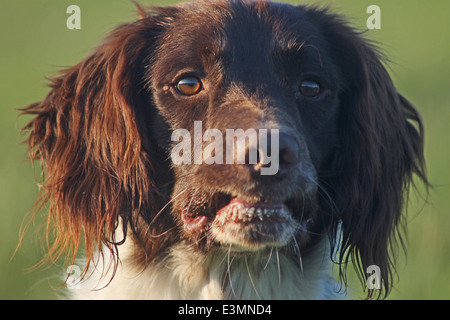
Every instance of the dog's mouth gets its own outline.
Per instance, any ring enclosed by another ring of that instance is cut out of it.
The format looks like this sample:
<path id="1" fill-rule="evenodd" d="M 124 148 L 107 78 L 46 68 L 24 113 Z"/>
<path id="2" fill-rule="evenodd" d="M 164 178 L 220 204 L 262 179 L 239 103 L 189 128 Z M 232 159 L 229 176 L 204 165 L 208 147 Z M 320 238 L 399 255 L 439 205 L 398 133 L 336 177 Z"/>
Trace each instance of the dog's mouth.
<path id="1" fill-rule="evenodd" d="M 306 232 L 307 226 L 310 220 L 298 221 L 293 217 L 293 209 L 288 200 L 286 203 L 251 202 L 238 197 L 229 197 L 226 205 L 222 206 L 212 214 L 205 214 L 193 215 L 187 209 L 182 213 L 182 220 L 184 229 L 188 234 L 195 235 L 206 234 L 217 244 L 230 248 L 235 251 L 254 251 L 263 249 L 267 247 L 282 247 L 295 238 L 299 232 Z"/>

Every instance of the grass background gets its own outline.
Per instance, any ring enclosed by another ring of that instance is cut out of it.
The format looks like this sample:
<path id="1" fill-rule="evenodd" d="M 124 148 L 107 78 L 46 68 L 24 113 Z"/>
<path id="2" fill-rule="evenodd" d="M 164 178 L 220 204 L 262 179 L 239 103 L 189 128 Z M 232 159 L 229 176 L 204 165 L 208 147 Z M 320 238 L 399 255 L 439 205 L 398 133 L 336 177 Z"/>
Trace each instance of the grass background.
<path id="1" fill-rule="evenodd" d="M 57 70 L 74 64 L 86 56 L 105 34 L 109 30 L 119 23 L 134 20 L 137 16 L 133 4 L 127 0 L 4 0 L 0 6 L 0 241 L 0 299 L 51 299 L 56 297 L 57 288 L 60 284 L 58 276 L 65 267 L 60 265 L 34 271 L 27 271 L 43 256 L 42 230 L 39 226 L 39 218 L 30 228 L 21 247 L 13 258 L 19 238 L 19 230 L 22 220 L 38 195 L 31 164 L 25 161 L 26 147 L 20 144 L 23 139 L 20 134 L 20 129 L 29 118 L 19 118 L 16 109 L 42 99 L 48 91 L 45 78 L 52 75 Z M 399 281 L 390 298 L 395 299 L 450 299 L 450 124 L 450 25 L 448 17 L 450 10 L 450 0 L 423 1 L 417 0 L 350 0 L 332 1 L 322 0 L 337 11 L 348 17 L 357 29 L 366 30 L 366 8 L 373 3 L 381 7 L 382 30 L 371 30 L 366 33 L 367 37 L 380 42 L 391 60 L 391 74 L 398 89 L 418 107 L 424 117 L 426 128 L 426 155 L 430 180 L 436 186 L 431 192 L 426 206 L 421 198 L 411 197 L 412 203 L 409 207 L 408 221 L 409 237 L 407 256 L 402 257 L 399 266 Z M 75 3 L 81 8 L 82 30 L 67 30 L 66 25 L 66 7 Z M 142 1 L 145 4 L 172 4 L 176 1 Z M 360 296 L 358 283 L 355 292 L 356 297 Z"/>

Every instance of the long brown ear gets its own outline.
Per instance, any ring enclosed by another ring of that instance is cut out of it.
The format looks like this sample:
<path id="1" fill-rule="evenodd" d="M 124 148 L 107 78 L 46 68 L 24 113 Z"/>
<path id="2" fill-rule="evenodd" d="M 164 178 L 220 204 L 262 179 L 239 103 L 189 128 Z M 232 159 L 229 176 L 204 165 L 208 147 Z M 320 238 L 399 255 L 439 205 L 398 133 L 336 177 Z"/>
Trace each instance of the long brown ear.
<path id="1" fill-rule="evenodd" d="M 126 237 L 127 227 L 138 224 L 135 216 L 139 215 L 148 221 L 152 221 L 151 213 L 157 211 L 154 207 L 153 195 L 157 192 L 152 170 L 147 123 L 148 110 L 151 106 L 150 94 L 145 88 L 145 66 L 149 64 L 155 37 L 161 32 L 155 17 L 148 17 L 132 23 L 122 25 L 112 32 L 94 53 L 78 64 L 62 72 L 52 80 L 50 92 L 44 100 L 24 108 L 22 113 L 34 116 L 24 129 L 29 134 L 28 139 L 30 157 L 32 161 L 40 159 L 42 168 L 41 195 L 36 208 L 42 208 L 48 201 L 49 210 L 47 231 L 49 235 L 49 257 L 53 260 L 68 251 L 73 263 L 81 243 L 86 246 L 87 267 L 97 249 L 101 252 L 103 245 L 114 254 L 117 246 Z M 115 230 L 121 220 L 123 224 L 123 238 L 116 239 Z"/>
<path id="2" fill-rule="evenodd" d="M 368 296 L 387 297 L 393 283 L 397 243 L 402 243 L 402 213 L 408 190 L 414 173 L 428 185 L 426 177 L 423 149 L 423 126 L 419 113 L 408 101 L 398 94 L 376 50 L 359 35 L 337 18 L 324 12 L 314 12 L 325 33 L 330 52 L 334 52 L 335 63 L 339 66 L 346 85 L 340 93 L 341 114 L 339 124 L 340 145 L 336 154 L 332 170 L 337 176 L 325 178 L 324 185 L 333 196 L 338 211 L 332 229 L 333 236 L 343 241 L 339 244 L 335 244 L 339 252 L 339 261 L 341 268 L 341 276 L 345 281 L 345 269 L 350 259 L 357 270 L 365 287 L 368 267 L 374 265 L 379 268 L 381 289 L 377 292 L 368 289 Z"/>

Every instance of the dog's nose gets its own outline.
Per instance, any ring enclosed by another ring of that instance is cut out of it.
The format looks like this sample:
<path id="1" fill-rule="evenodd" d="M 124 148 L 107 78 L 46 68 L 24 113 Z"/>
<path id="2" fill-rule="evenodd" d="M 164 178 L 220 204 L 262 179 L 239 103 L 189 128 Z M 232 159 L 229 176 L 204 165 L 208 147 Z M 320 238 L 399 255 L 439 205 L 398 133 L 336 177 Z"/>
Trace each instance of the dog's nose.
<path id="1" fill-rule="evenodd" d="M 300 160 L 299 151 L 299 146 L 296 140 L 291 135 L 282 132 L 275 134 L 273 132 L 268 134 L 261 140 L 261 134 L 258 143 L 251 143 L 247 146 L 245 160 L 246 158 L 246 164 L 254 173 L 258 173 L 262 175 L 274 175 L 285 174 L 294 166 L 298 164 Z"/>
<path id="2" fill-rule="evenodd" d="M 282 132 L 279 137 L 279 160 L 280 168 L 284 169 L 288 169 L 293 166 L 299 163 L 299 146 L 295 139 L 291 136 Z"/>

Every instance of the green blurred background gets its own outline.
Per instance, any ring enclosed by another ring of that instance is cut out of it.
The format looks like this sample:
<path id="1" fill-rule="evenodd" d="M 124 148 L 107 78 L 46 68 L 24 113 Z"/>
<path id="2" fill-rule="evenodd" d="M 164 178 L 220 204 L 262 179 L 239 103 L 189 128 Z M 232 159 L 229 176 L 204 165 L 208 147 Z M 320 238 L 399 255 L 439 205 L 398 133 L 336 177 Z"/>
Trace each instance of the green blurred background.
<path id="1" fill-rule="evenodd" d="M 63 264 L 33 271 L 27 270 L 38 262 L 44 253 L 42 235 L 41 217 L 31 226 L 22 245 L 13 257 L 19 238 L 19 229 L 23 219 L 37 197 L 37 189 L 31 164 L 25 161 L 26 150 L 20 130 L 29 118 L 19 117 L 16 109 L 42 99 L 48 91 L 46 78 L 59 69 L 75 64 L 89 53 L 107 31 L 119 23 L 137 19 L 136 10 L 129 0 L 3 0 L 0 8 L 0 232 L 0 299 L 52 299 L 57 297 L 57 289 L 61 284 L 59 275 L 64 268 Z M 407 257 L 401 256 L 399 267 L 399 281 L 389 299 L 450 299 L 450 291 L 450 116 L 450 0 L 423 1 L 419 0 L 351 0 L 331 1 L 321 0 L 350 19 L 353 25 L 360 30 L 366 30 L 367 7 L 373 3 L 381 7 L 381 30 L 369 30 L 365 37 L 378 41 L 391 60 L 391 74 L 398 89 L 418 107 L 424 117 L 426 128 L 426 155 L 430 180 L 435 186 L 428 198 L 428 203 L 424 204 L 423 199 L 412 194 L 408 217 L 409 240 Z M 67 30 L 66 25 L 66 8 L 74 3 L 81 8 L 81 30 Z M 172 4 L 177 1 L 149 1 L 141 0 L 141 4 Z M 361 297 L 360 284 L 355 284 L 354 297 Z M 292 3 L 312 2 L 301 0 Z"/>

